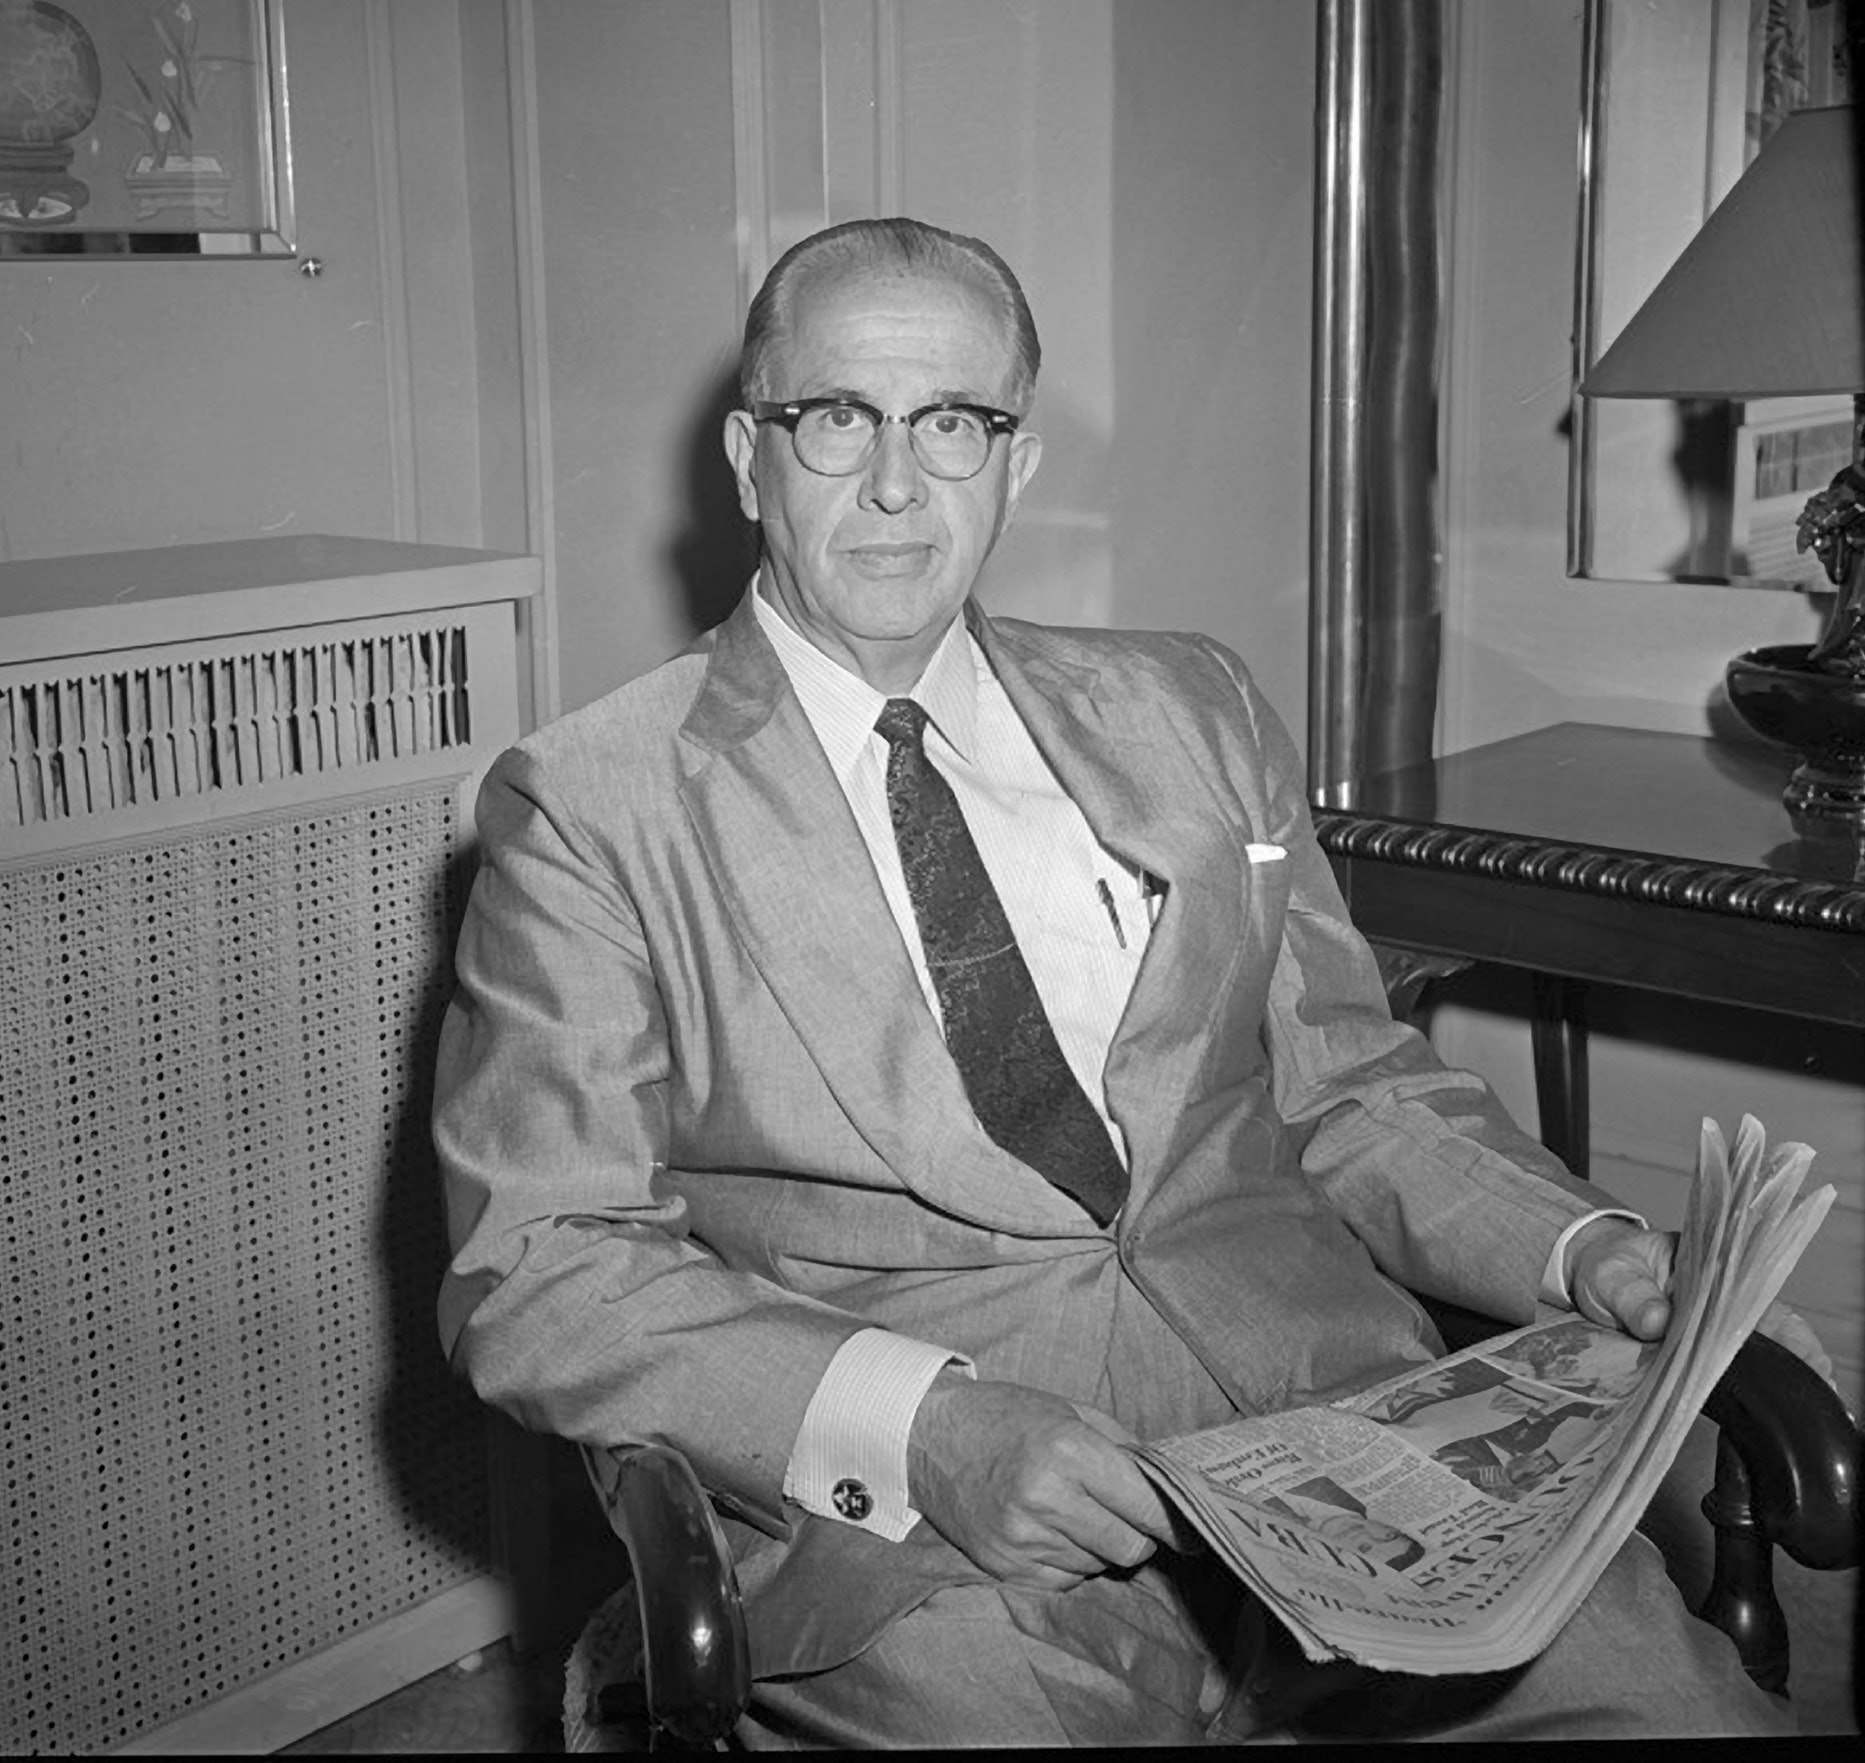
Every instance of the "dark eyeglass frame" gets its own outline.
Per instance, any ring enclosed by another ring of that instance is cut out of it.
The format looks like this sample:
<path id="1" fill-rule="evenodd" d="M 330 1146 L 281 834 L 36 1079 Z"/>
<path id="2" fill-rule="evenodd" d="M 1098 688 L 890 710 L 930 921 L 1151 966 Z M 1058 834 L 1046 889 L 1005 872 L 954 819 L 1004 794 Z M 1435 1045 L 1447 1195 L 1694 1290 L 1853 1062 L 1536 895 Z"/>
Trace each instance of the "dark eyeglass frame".
<path id="1" fill-rule="evenodd" d="M 999 408 L 961 401 L 936 401 L 904 414 L 888 414 L 863 400 L 844 396 L 822 396 L 780 401 L 757 400 L 750 405 L 750 413 L 756 423 L 775 422 L 789 430 L 794 450 L 798 425 L 809 412 L 822 409 L 844 408 L 862 412 L 874 421 L 873 437 L 866 453 L 843 473 L 824 472 L 798 457 L 808 470 L 827 476 L 850 476 L 864 469 L 878 447 L 882 430 L 888 423 L 905 425 L 915 457 L 923 468 L 946 481 L 966 481 L 984 469 L 997 435 L 1016 433 L 1022 418 Z M 986 453 L 975 469 L 955 478 L 932 468 L 919 451 L 914 426 L 930 414 L 959 411 L 979 418 L 988 430 Z"/>

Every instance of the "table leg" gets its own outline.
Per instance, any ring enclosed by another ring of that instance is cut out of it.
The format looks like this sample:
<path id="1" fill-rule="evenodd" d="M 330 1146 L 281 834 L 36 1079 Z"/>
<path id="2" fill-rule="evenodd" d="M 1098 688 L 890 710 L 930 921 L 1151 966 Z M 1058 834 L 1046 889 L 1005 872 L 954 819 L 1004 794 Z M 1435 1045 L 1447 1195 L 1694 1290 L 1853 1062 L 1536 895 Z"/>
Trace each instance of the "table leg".
<path id="1" fill-rule="evenodd" d="M 1584 1009 L 1585 986 L 1565 976 L 1536 973 L 1533 984 L 1532 1048 L 1542 1142 L 1577 1176 L 1588 1179 L 1590 1131 L 1586 1031 Z"/>

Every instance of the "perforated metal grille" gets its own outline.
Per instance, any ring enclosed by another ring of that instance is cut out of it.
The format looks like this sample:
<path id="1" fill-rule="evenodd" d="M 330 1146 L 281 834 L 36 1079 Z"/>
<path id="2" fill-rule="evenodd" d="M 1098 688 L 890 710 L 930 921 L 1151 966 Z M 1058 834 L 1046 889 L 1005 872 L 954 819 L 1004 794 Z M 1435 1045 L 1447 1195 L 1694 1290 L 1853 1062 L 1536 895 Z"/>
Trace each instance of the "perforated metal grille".
<path id="1" fill-rule="evenodd" d="M 427 1121 L 427 1080 L 459 897 L 458 832 L 452 786 L 430 786 L 0 868 L 0 1486 L 0 1750 L 81 1751 L 113 1745 L 485 1571 L 487 1505 L 483 1418 L 440 1361 L 432 1310 L 444 1253 Z"/>
<path id="2" fill-rule="evenodd" d="M 301 642 L 272 637 L 164 649 L 162 657 L 94 658 L 0 682 L 0 828 L 40 825 L 210 792 L 237 792 L 288 779 L 325 775 L 465 745 L 470 739 L 466 629 L 451 621 L 436 620 L 400 626 L 307 634 Z"/>

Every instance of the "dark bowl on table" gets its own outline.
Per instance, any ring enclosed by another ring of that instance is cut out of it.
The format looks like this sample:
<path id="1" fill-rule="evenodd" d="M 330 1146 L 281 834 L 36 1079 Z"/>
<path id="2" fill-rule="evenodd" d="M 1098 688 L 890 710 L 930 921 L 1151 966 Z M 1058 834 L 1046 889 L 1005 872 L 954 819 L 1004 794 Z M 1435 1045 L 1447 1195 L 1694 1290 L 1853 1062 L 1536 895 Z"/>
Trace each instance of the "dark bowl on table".
<path id="1" fill-rule="evenodd" d="M 1788 644 L 1757 648 L 1731 659 L 1725 670 L 1725 687 L 1731 706 L 1753 732 L 1802 756 L 1784 797 L 1789 808 L 1797 814 L 1836 819 L 1865 826 L 1865 678 L 1823 672 L 1806 665 L 1810 644 Z"/>

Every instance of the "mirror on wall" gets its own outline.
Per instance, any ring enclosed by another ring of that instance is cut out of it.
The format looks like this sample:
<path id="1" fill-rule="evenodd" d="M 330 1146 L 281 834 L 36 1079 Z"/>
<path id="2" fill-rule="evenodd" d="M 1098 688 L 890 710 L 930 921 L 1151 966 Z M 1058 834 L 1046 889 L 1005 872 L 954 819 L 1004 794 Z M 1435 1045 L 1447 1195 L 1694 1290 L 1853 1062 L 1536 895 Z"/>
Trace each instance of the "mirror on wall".
<path id="1" fill-rule="evenodd" d="M 1847 58 L 1847 8 L 1865 0 L 1588 0 L 1584 33 L 1575 330 L 1575 383 L 1600 357 L 1783 119 L 1797 109 L 1847 102 L 1858 84 Z M 1795 520 L 1809 493 L 1824 487 L 1850 456 L 1850 398 L 1839 395 L 1730 402 L 1575 398 L 1569 516 L 1568 573 L 1602 579 L 1705 582 L 1765 588 L 1828 586 L 1816 558 L 1794 550 Z"/>

